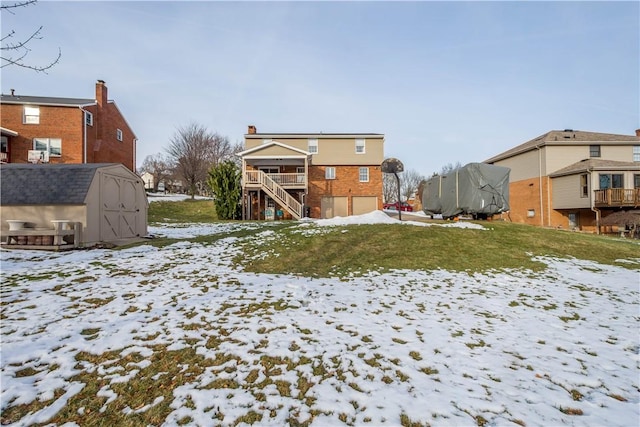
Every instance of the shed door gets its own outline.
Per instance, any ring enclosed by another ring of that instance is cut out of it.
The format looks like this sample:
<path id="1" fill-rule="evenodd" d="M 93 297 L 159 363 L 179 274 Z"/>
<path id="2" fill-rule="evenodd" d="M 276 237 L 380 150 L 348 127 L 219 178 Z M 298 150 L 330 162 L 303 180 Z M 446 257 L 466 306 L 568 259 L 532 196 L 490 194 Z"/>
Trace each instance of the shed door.
<path id="1" fill-rule="evenodd" d="M 332 218 L 338 216 L 345 217 L 343 216 L 348 216 L 348 210 L 347 197 L 322 197 L 321 202 L 321 218 Z"/>
<path id="2" fill-rule="evenodd" d="M 140 212 L 137 203 L 136 181 L 115 175 L 102 174 L 101 193 L 102 206 L 100 239 L 103 241 L 108 241 L 139 236 L 138 228 Z"/>
<path id="3" fill-rule="evenodd" d="M 352 198 L 353 210 L 353 215 L 359 215 L 368 213 L 374 211 L 378 209 L 378 201 L 377 197 L 373 196 L 355 196 Z"/>

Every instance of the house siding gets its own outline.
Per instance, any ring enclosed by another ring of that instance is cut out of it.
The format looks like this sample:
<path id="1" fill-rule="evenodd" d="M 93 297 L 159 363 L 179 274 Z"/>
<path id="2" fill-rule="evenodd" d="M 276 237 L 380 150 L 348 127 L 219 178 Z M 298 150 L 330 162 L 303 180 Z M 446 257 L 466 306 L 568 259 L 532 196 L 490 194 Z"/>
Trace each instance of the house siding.
<path id="1" fill-rule="evenodd" d="M 515 182 L 540 176 L 540 168 L 544 166 L 544 149 L 542 149 L 540 153 L 536 150 L 521 154 L 521 155 L 494 162 L 493 164 L 510 168 L 510 181 Z M 539 160 L 539 155 L 542 157 Z"/>
<path id="2" fill-rule="evenodd" d="M 582 197 L 581 191 L 580 174 L 567 176 L 554 178 L 553 181 L 553 209 L 579 209 L 590 208 L 590 197 L 592 194 L 591 187 L 589 187 L 588 197 Z"/>
<path id="3" fill-rule="evenodd" d="M 308 151 L 308 138 L 318 139 L 318 154 L 311 154 L 311 163 L 315 165 L 380 165 L 384 158 L 384 137 L 362 137 L 365 141 L 365 154 L 355 154 L 355 139 L 361 136 L 345 137 L 330 137 L 319 135 L 310 135 L 308 137 L 290 137 L 266 134 L 257 134 L 250 136 L 246 135 L 245 144 L 245 151 L 262 145 L 264 139 L 269 139 L 304 151 Z"/>

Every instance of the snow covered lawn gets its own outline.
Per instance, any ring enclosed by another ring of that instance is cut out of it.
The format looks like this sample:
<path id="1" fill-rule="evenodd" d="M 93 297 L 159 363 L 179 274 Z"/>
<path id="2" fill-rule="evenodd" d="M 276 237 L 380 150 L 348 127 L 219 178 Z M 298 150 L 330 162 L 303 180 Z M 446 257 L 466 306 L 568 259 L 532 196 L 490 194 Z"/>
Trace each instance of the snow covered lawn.
<path id="1" fill-rule="evenodd" d="M 338 279 L 316 279 L 242 272 L 230 260 L 239 251 L 236 238 L 226 238 L 207 246 L 186 241 L 160 249 L 147 245 L 119 251 L 95 250 L 60 253 L 0 251 L 2 265 L 1 382 L 3 421 L 21 425 L 50 422 L 84 425 L 98 412 L 109 420 L 138 419 L 140 424 L 191 425 L 234 425 L 241 422 L 278 426 L 309 422 L 315 426 L 342 425 L 522 425 L 635 426 L 640 416 L 639 272 L 580 260 L 539 259 L 549 266 L 544 272 L 517 271 L 479 274 L 403 271 Z M 268 238 L 272 231 L 255 224 L 236 223 L 152 228 L 154 234 L 186 238 L 200 234 L 224 233 L 243 227 L 256 228 L 252 239 Z M 316 230 L 333 222 L 300 223 L 301 231 Z M 15 416 L 18 405 L 32 405 L 25 415 Z M 144 390 L 134 396 L 127 387 Z M 639 259 L 628 261 L 640 268 Z"/>

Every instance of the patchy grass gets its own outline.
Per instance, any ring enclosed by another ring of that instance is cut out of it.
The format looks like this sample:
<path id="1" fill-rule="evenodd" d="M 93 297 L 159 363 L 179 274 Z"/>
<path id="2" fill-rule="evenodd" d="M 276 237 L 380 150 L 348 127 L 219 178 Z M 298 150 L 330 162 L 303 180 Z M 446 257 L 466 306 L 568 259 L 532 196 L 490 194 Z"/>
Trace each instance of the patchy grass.
<path id="1" fill-rule="evenodd" d="M 384 272 L 394 269 L 427 270 L 445 269 L 451 271 L 481 272 L 490 270 L 523 269 L 539 271 L 545 268 L 543 263 L 532 259 L 536 256 L 549 256 L 590 260 L 605 264 L 619 265 L 615 260 L 637 258 L 638 246 L 635 242 L 621 241 L 609 237 L 577 233 L 510 223 L 479 222 L 488 229 L 480 230 L 440 227 L 422 227 L 382 224 L 327 227 L 315 234 L 301 233 L 299 228 L 288 227 L 280 229 L 277 239 L 246 242 L 242 256 L 235 260 L 251 272 L 290 273 L 311 277 L 330 277 L 356 275 L 374 270 Z M 627 268 L 637 268 L 627 265 L 620 265 Z"/>
<path id="2" fill-rule="evenodd" d="M 182 201 L 154 201 L 149 203 L 148 216 L 148 220 L 149 224 L 158 223 L 210 223 L 218 220 L 214 204 L 212 200 L 194 200 L 189 199 Z"/>

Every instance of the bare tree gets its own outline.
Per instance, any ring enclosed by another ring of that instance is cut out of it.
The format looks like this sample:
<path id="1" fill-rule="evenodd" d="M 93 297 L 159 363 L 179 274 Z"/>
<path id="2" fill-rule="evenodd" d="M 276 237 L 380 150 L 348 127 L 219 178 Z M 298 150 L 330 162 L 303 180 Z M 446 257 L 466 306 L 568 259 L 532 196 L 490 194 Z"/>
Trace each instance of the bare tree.
<path id="1" fill-rule="evenodd" d="M 144 160 L 141 167 L 140 172 L 142 173 L 146 172 L 153 176 L 153 191 L 157 193 L 159 183 L 169 180 L 173 174 L 172 167 L 169 161 L 161 154 L 147 156 Z"/>
<path id="2" fill-rule="evenodd" d="M 205 188 L 209 169 L 216 166 L 221 162 L 227 160 L 233 160 L 233 155 L 236 147 L 231 145 L 227 137 L 223 137 L 216 133 L 211 133 L 203 126 L 195 123 L 178 128 L 170 142 L 166 152 L 174 165 L 176 174 L 184 183 L 193 199 L 198 191 Z"/>
<path id="3" fill-rule="evenodd" d="M 400 196 L 403 202 L 409 200 L 412 195 L 417 192 L 419 186 L 424 177 L 415 170 L 408 170 L 400 174 Z M 393 174 L 383 174 L 383 199 L 385 203 L 392 203 L 397 202 L 398 195 L 397 186 L 397 182 Z"/>
<path id="4" fill-rule="evenodd" d="M 421 182 L 424 180 L 424 176 L 415 170 L 411 169 L 406 171 L 402 174 L 401 186 L 400 190 L 401 196 L 405 202 L 408 200 L 417 192 Z"/>
<path id="5" fill-rule="evenodd" d="M 451 163 L 449 163 L 441 168 L 441 170 L 439 174 L 433 174 L 436 175 L 445 175 L 462 167 L 462 165 L 458 160 L 455 165 Z"/>
<path id="6" fill-rule="evenodd" d="M 61 57 L 61 51 L 58 47 L 58 54 L 55 59 L 44 65 L 36 65 L 25 62 L 25 59 L 31 51 L 29 44 L 35 40 L 42 39 L 42 25 L 38 29 L 26 36 L 18 37 L 15 30 L 10 30 L 6 33 L 3 33 L 0 40 L 0 46 L 1 54 L 0 58 L 2 62 L 0 68 L 11 65 L 44 73 L 58 63 Z M 24 0 L 0 5 L 0 11 L 6 13 L 15 14 L 12 10 L 36 4 L 37 0 Z"/>
<path id="7" fill-rule="evenodd" d="M 398 194 L 397 187 L 397 181 L 394 175 L 389 173 L 383 173 L 383 199 L 384 203 L 393 203 L 397 201 Z"/>

